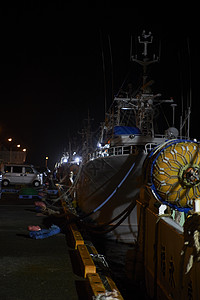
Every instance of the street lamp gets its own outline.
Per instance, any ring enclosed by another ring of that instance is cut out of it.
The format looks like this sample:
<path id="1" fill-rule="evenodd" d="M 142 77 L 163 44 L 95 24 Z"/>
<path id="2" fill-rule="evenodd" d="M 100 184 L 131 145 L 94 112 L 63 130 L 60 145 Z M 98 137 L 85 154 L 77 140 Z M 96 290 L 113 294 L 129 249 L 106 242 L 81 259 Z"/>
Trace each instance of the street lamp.
<path id="1" fill-rule="evenodd" d="M 47 167 L 47 163 L 49 158 L 48 157 L 47 155 L 46 158 L 46 169 Z"/>
<path id="2" fill-rule="evenodd" d="M 12 143 L 9 150 L 9 158 L 11 164 L 12 156 Z M 8 142 L 10 142 L 11 143 L 13 139 L 12 138 L 8 138 Z"/>

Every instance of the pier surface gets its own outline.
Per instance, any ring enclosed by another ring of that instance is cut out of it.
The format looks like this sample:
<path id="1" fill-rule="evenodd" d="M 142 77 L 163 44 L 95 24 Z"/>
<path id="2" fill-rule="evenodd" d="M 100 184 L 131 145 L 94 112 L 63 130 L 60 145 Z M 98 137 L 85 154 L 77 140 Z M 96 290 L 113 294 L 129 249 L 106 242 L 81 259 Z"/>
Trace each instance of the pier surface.
<path id="1" fill-rule="evenodd" d="M 43 222 L 45 217 L 39 215 L 34 211 L 34 207 L 30 200 L 26 202 L 24 200 L 20 204 L 19 200 L 13 201 L 0 201 L 0 279 L 0 299 L 19 300 L 26 299 L 68 299 L 73 300 L 80 299 L 77 290 L 77 283 L 81 282 L 81 278 L 73 272 L 69 251 L 65 235 L 61 233 L 57 235 L 41 240 L 29 239 L 27 225 L 38 225 L 44 228 Z"/>

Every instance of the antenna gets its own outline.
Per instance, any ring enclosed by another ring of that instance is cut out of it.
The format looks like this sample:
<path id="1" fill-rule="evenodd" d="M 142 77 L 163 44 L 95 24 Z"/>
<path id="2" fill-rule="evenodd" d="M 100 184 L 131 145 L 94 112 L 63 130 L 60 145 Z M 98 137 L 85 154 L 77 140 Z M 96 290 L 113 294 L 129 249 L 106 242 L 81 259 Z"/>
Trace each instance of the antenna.
<path id="1" fill-rule="evenodd" d="M 183 107 L 184 103 L 183 90 L 183 79 L 182 74 L 180 71 L 180 75 L 181 93 L 181 97 L 182 109 L 180 119 L 180 133 L 182 136 L 182 130 L 184 127 L 185 125 L 185 134 L 189 139 L 190 135 L 190 118 L 191 114 L 192 98 L 191 79 L 191 60 L 190 51 L 189 38 L 187 38 L 187 42 L 188 58 L 189 77 L 188 83 L 189 87 L 187 87 L 186 94 L 186 98 L 187 108 L 185 111 L 185 118 L 183 121 Z M 178 54 L 179 62 L 181 65 L 181 58 Z M 189 88 L 189 92 L 188 90 Z"/>
<path id="2" fill-rule="evenodd" d="M 111 42 L 110 37 L 108 34 L 108 38 L 109 46 L 110 54 L 111 68 L 111 84 L 112 96 L 112 100 L 114 96 L 114 87 L 113 72 L 113 62 L 112 55 Z"/>
<path id="3" fill-rule="evenodd" d="M 130 59 L 131 61 L 132 53 L 132 36 L 131 34 L 130 47 Z"/>
<path id="4" fill-rule="evenodd" d="M 191 82 L 191 60 L 190 49 L 189 38 L 187 38 L 188 55 L 189 65 L 189 106 L 191 110 L 192 102 L 192 97 Z"/>
<path id="5" fill-rule="evenodd" d="M 159 56 L 158 56 L 160 60 L 161 58 L 161 39 L 159 42 Z"/>
<path id="6" fill-rule="evenodd" d="M 101 49 L 102 63 L 103 70 L 104 84 L 104 101 L 105 109 L 105 113 L 106 115 L 107 108 L 107 104 L 106 89 L 106 82 L 105 67 L 105 61 L 104 57 L 103 44 L 102 34 L 100 29 L 99 28 L 100 38 Z"/>
<path id="7" fill-rule="evenodd" d="M 148 53 L 148 44 L 152 44 L 153 40 L 153 37 L 150 31 L 147 35 L 145 32 L 145 30 L 144 29 L 141 36 L 138 36 L 138 39 L 139 43 L 144 45 L 144 49 L 142 54 L 144 55 L 143 60 L 139 60 L 135 54 L 135 57 L 131 55 L 131 60 L 139 64 L 143 67 L 143 86 L 147 85 L 146 84 L 147 76 L 147 66 L 151 64 L 155 63 L 159 61 L 159 57 L 155 58 L 155 55 L 153 55 L 153 59 L 151 60 L 147 57 Z"/>
<path id="8" fill-rule="evenodd" d="M 172 104 L 171 105 L 173 112 L 173 118 L 172 125 L 174 128 L 175 124 L 175 109 L 177 105 L 177 104 L 174 103 Z"/>
<path id="9" fill-rule="evenodd" d="M 138 40 L 140 44 L 144 44 L 144 50 L 142 54 L 146 57 L 147 57 L 147 48 L 148 44 L 151 44 L 153 40 L 153 36 L 152 36 L 150 31 L 147 35 L 145 32 L 145 30 L 143 30 L 142 35 L 143 41 L 140 36 L 138 36 Z"/>

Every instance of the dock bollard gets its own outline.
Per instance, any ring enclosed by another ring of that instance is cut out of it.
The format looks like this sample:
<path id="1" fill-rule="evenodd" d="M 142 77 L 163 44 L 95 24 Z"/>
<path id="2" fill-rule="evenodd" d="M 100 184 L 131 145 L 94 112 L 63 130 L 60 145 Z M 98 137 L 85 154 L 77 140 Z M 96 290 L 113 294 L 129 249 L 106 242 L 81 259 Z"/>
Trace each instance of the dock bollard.
<path id="1" fill-rule="evenodd" d="M 106 289 L 100 276 L 96 271 L 96 266 L 90 254 L 83 238 L 76 224 L 72 223 L 73 224 L 68 224 L 70 243 L 72 246 L 76 251 L 80 265 L 81 273 L 82 271 L 82 276 L 87 280 L 89 288 L 89 293 L 90 299 L 93 299 L 93 296 L 97 296 L 102 294 L 102 296 L 107 294 L 109 292 Z M 113 293 L 117 295 L 117 299 L 115 296 L 115 299 L 123 300 L 123 298 L 117 287 L 114 282 L 111 278 L 106 276 L 106 279 L 112 291 L 109 293 Z M 67 214 L 69 212 L 65 201 L 61 198 L 62 208 L 63 206 L 64 211 L 66 214 L 66 218 L 69 222 L 69 218 Z M 93 254 L 98 255 L 98 252 L 95 247 L 90 245 L 90 249 L 92 250 Z"/>
<path id="2" fill-rule="evenodd" d="M 96 267 L 92 259 L 86 246 L 87 245 L 78 245 L 77 247 L 78 255 L 80 260 L 81 268 L 83 275 L 84 278 L 86 278 L 86 275 L 89 273 L 96 273 Z"/>
<path id="3" fill-rule="evenodd" d="M 107 291 L 106 290 L 98 273 L 88 273 L 86 277 L 89 284 L 88 283 L 89 289 L 89 294 L 92 296 L 98 296 L 99 294 L 103 294 Z"/>
<path id="4" fill-rule="evenodd" d="M 84 241 L 82 236 L 77 227 L 76 224 L 71 224 L 69 225 L 68 226 L 70 231 L 71 239 L 71 243 L 73 248 L 76 249 L 77 249 L 77 246 L 80 245 L 84 245 Z"/>

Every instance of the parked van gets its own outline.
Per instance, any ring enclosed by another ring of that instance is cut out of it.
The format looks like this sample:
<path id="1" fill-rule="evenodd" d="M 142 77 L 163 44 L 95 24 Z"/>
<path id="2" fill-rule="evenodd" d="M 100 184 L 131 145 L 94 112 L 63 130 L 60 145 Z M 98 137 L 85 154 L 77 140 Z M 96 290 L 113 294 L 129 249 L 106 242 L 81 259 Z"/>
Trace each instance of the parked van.
<path id="1" fill-rule="evenodd" d="M 2 186 L 7 187 L 5 186 L 16 184 L 31 184 L 35 187 L 37 187 L 41 185 L 42 183 L 42 175 L 38 173 L 36 169 L 31 165 L 26 165 L 10 164 L 6 164 L 5 166 L 4 164 L 4 169 L 2 173 Z"/>

